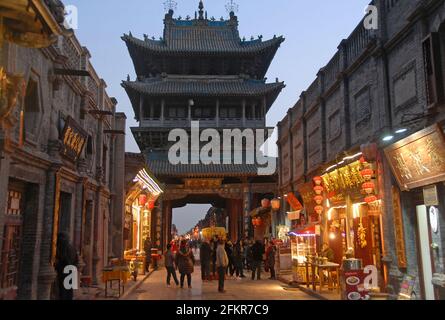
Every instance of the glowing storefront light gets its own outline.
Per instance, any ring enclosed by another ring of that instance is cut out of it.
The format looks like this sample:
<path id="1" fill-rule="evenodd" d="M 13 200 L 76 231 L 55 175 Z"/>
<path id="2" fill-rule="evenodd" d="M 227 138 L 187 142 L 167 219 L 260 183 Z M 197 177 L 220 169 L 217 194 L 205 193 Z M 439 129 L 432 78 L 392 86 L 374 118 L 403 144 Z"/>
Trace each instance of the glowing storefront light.
<path id="1" fill-rule="evenodd" d="M 162 190 L 159 186 L 149 175 L 146 171 L 145 169 L 142 169 L 137 175 L 135 179 L 134 178 L 134 182 L 138 182 L 142 184 L 143 188 L 148 190 L 149 192 L 155 196 L 157 196 L 164 192 Z"/>
<path id="2" fill-rule="evenodd" d="M 360 152 L 356 154 L 351 156 L 344 157 L 342 161 L 338 162 L 338 163 L 327 168 L 325 172 L 328 172 L 337 167 L 342 165 L 347 161 L 352 160 L 358 157 L 364 155 L 362 154 L 364 153 Z"/>

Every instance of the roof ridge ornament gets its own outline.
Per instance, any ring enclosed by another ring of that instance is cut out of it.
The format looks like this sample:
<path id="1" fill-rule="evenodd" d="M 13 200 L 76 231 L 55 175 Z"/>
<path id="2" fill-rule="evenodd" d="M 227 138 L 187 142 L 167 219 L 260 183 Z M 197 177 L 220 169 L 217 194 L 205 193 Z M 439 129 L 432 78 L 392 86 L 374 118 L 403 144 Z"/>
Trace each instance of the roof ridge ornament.
<path id="1" fill-rule="evenodd" d="M 172 0 L 166 0 L 164 3 L 164 7 L 165 11 L 173 13 L 177 8 L 178 3 L 176 1 Z"/>
<path id="2" fill-rule="evenodd" d="M 226 5 L 226 11 L 230 14 L 234 14 L 238 12 L 239 10 L 239 6 L 234 0 L 230 0 Z"/>
<path id="3" fill-rule="evenodd" d="M 204 5 L 202 0 L 200 0 L 198 8 L 199 8 L 199 20 L 204 20 Z"/>

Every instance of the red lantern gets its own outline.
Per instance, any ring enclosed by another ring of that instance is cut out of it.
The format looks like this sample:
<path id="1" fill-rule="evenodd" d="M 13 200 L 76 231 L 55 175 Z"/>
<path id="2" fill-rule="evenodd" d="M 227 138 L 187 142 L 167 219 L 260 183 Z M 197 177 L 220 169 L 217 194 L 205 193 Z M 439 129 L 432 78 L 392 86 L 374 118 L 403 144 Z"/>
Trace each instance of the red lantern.
<path id="1" fill-rule="evenodd" d="M 314 177 L 313 180 L 316 186 L 321 186 L 323 179 L 322 181 L 322 177 L 318 176 L 316 177 Z"/>
<path id="2" fill-rule="evenodd" d="M 319 195 L 318 195 L 314 197 L 314 201 L 315 201 L 317 205 L 321 205 L 324 199 L 323 196 Z"/>
<path id="3" fill-rule="evenodd" d="M 362 189 L 368 194 L 372 194 L 373 193 L 375 188 L 375 184 L 372 182 L 367 182 L 362 185 Z"/>
<path id="4" fill-rule="evenodd" d="M 149 202 L 148 200 L 148 208 L 149 210 L 153 210 L 155 206 L 155 202 L 154 200 L 150 200 Z"/>
<path id="5" fill-rule="evenodd" d="M 364 164 L 367 163 L 367 162 L 364 157 L 365 156 L 363 156 L 359 159 L 360 163 Z"/>
<path id="6" fill-rule="evenodd" d="M 370 181 L 374 173 L 374 170 L 370 169 L 365 169 L 361 171 L 361 174 L 363 178 L 367 181 Z"/>
<path id="7" fill-rule="evenodd" d="M 139 197 L 139 205 L 141 206 L 145 206 L 147 202 L 147 195 L 143 194 L 142 193 Z"/>
<path id="8" fill-rule="evenodd" d="M 253 218 L 252 221 L 253 226 L 257 227 L 262 225 L 262 221 L 261 218 Z"/>
<path id="9" fill-rule="evenodd" d="M 314 191 L 317 195 L 321 195 L 324 190 L 325 189 L 321 186 L 316 186 L 314 187 Z"/>
<path id="10" fill-rule="evenodd" d="M 320 215 L 321 214 L 322 214 L 324 209 L 323 206 L 316 206 L 314 209 L 316 213 Z"/>
<path id="11" fill-rule="evenodd" d="M 271 205 L 271 203 L 269 199 L 263 199 L 261 202 L 262 208 L 269 208 Z"/>
<path id="12" fill-rule="evenodd" d="M 379 199 L 376 196 L 372 195 L 370 196 L 365 197 L 365 199 L 364 199 L 367 204 L 373 203 L 377 201 Z"/>
<path id="13" fill-rule="evenodd" d="M 273 199 L 271 202 L 272 209 L 276 211 L 280 209 L 281 203 L 282 202 L 278 199 Z"/>

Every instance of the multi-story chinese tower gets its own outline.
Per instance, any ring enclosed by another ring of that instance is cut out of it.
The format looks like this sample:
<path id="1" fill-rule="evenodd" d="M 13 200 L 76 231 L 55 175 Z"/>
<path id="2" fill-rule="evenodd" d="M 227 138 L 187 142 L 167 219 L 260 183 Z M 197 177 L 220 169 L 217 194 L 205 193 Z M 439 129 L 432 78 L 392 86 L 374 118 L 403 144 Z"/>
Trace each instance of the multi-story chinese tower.
<path id="1" fill-rule="evenodd" d="M 249 164 L 188 164 L 172 165 L 168 160 L 168 150 L 173 143 L 168 141 L 169 132 L 177 127 L 190 130 L 192 121 L 199 121 L 201 130 L 208 128 L 222 129 L 239 128 L 266 129 L 265 115 L 285 85 L 281 82 L 266 83 L 265 76 L 271 62 L 284 38 L 279 36 L 264 42 L 261 37 L 248 41 L 239 37 L 237 16 L 231 11 L 229 20 L 208 18 L 201 0 L 194 18 L 173 18 L 173 9 L 165 15 L 163 37 L 158 40 L 151 39 L 145 34 L 143 40 L 135 38 L 131 34 L 123 36 L 134 64 L 137 76 L 136 81 L 126 80 L 122 84 L 131 100 L 139 127 L 132 128 L 133 135 L 146 159 L 148 168 L 166 187 L 162 198 L 161 227 L 158 236 L 164 245 L 170 238 L 172 208 L 184 206 L 188 203 L 209 203 L 216 207 L 226 209 L 229 220 L 229 233 L 232 240 L 244 235 L 249 229 L 248 214 L 252 208 L 257 207 L 264 196 L 276 190 L 275 176 L 258 176 L 257 166 Z"/>

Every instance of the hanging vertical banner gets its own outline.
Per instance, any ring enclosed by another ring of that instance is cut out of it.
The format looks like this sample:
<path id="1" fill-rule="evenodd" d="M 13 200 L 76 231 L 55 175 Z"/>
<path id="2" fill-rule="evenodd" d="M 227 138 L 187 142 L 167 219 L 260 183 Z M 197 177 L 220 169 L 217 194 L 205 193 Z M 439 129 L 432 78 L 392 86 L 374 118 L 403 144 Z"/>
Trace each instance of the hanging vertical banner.
<path id="1" fill-rule="evenodd" d="M 290 205 L 295 211 L 299 211 L 303 209 L 303 206 L 293 193 L 288 193 L 287 196 L 287 200 Z"/>
<path id="2" fill-rule="evenodd" d="M 407 263 L 405 245 L 404 230 L 402 212 L 401 208 L 400 193 L 397 187 L 393 186 L 392 189 L 393 202 L 394 222 L 396 241 L 396 248 L 398 263 L 398 268 L 407 268 Z"/>

